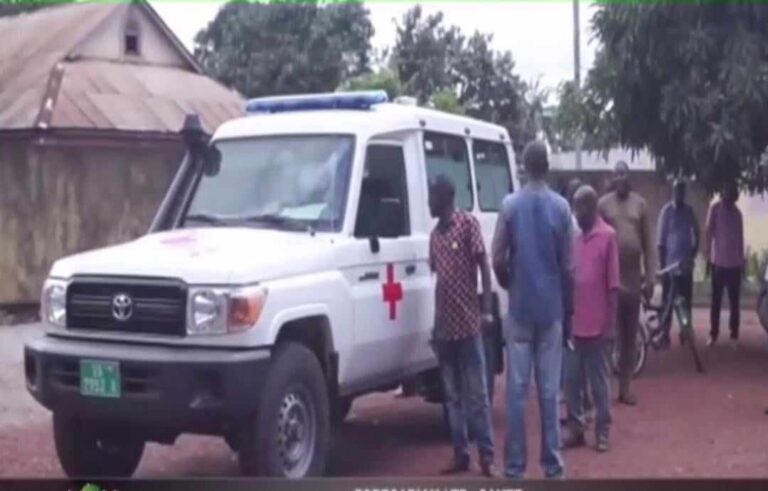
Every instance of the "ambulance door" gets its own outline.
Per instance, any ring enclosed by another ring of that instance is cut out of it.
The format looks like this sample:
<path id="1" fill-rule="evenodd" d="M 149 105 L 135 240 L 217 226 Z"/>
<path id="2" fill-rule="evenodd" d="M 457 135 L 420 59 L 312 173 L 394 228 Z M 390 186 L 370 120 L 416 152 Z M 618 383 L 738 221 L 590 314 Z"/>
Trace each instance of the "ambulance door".
<path id="1" fill-rule="evenodd" d="M 354 322 L 355 344 L 350 365 L 350 383 L 365 388 L 393 381 L 413 370 L 412 362 L 418 330 L 412 321 L 421 317 L 420 311 L 423 307 L 417 297 L 420 282 L 430 280 L 426 261 L 419 261 L 417 255 L 417 240 L 412 235 L 408 168 L 403 143 L 378 140 L 367 145 L 364 171 L 354 231 L 357 242 L 351 280 L 355 304 Z"/>

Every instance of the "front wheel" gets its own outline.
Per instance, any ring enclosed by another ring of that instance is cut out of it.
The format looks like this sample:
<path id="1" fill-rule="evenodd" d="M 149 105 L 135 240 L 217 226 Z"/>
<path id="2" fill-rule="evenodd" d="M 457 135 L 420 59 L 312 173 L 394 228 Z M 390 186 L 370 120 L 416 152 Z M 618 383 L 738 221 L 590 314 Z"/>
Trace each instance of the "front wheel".
<path id="1" fill-rule="evenodd" d="M 55 447 L 62 468 L 69 478 L 87 477 L 130 477 L 137 469 L 143 453 L 145 442 L 131 434 L 123 425 L 86 420 L 54 413 L 53 422 Z"/>
<path id="2" fill-rule="evenodd" d="M 259 475 L 273 477 L 299 478 L 321 476 L 325 469 L 329 446 L 331 421 L 328 393 L 320 363 L 312 352 L 301 344 L 289 343 L 278 349 L 265 383 L 258 411 L 250 424 L 239 456 L 242 471 L 247 475 Z"/>
<path id="3" fill-rule="evenodd" d="M 678 320 L 681 327 L 681 344 L 684 344 L 690 347 L 694 360 L 695 365 L 698 373 L 704 373 L 704 368 L 703 363 L 697 349 L 695 334 L 690 313 L 683 302 L 676 303 L 676 306 Z"/>

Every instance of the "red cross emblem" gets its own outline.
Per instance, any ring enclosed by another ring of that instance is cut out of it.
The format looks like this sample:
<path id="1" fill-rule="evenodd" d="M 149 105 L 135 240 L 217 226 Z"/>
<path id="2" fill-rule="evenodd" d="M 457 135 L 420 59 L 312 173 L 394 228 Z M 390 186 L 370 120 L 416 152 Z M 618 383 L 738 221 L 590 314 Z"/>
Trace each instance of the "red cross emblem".
<path id="1" fill-rule="evenodd" d="M 389 304 L 389 314 L 390 320 L 395 320 L 397 312 L 397 303 L 403 299 L 403 291 L 401 283 L 394 281 L 394 264 L 387 264 L 387 274 L 386 283 L 382 284 L 383 297 L 383 301 Z"/>

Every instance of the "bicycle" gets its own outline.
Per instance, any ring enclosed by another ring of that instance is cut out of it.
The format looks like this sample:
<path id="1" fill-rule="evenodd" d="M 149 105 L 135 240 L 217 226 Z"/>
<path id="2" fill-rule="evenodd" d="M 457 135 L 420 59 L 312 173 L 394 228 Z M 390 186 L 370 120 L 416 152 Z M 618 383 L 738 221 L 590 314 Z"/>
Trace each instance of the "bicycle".
<path id="1" fill-rule="evenodd" d="M 667 278 L 671 281 L 666 300 L 662 305 L 656 305 L 652 303 L 652 299 L 644 295 L 641 304 L 641 318 L 636 341 L 636 358 L 633 370 L 633 376 L 639 375 L 645 366 L 649 345 L 656 351 L 668 346 L 668 334 L 664 328 L 665 324 L 670 326 L 674 315 L 677 320 L 680 330 L 680 336 L 681 344 L 689 346 L 692 353 L 697 371 L 703 373 L 704 367 L 696 346 L 695 335 L 690 310 L 683 296 L 678 294 L 677 279 L 681 272 L 680 263 L 675 263 L 658 272 L 657 276 L 662 279 Z M 615 343 L 612 355 L 612 361 L 614 372 L 618 372 L 619 343 Z"/>

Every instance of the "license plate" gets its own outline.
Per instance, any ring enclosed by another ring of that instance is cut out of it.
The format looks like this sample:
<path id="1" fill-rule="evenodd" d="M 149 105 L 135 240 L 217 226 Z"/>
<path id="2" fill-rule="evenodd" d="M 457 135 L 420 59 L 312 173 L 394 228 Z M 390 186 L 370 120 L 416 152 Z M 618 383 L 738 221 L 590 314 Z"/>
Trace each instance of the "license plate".
<path id="1" fill-rule="evenodd" d="M 80 365 L 80 392 L 84 396 L 111 398 L 119 398 L 121 395 L 121 383 L 119 363 L 114 362 L 91 360 L 81 360 Z"/>

